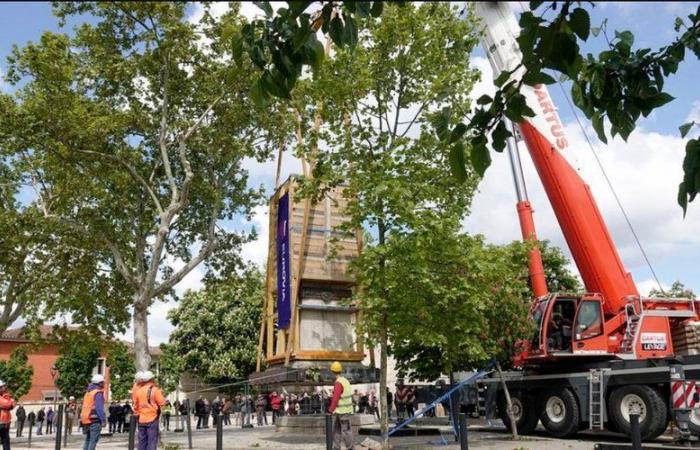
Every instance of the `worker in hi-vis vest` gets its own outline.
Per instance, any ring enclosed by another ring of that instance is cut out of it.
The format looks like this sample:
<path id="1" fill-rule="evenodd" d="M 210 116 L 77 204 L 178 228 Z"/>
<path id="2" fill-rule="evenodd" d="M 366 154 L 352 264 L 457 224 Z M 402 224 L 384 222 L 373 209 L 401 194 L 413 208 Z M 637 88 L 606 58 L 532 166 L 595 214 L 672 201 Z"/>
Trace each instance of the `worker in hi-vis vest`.
<path id="1" fill-rule="evenodd" d="M 134 414 L 138 416 L 138 450 L 156 450 L 157 446 L 159 429 L 159 423 L 161 408 L 165 405 L 166 401 L 161 389 L 155 385 L 154 378 L 154 374 L 149 370 L 136 372 L 136 383 L 132 390 L 132 401 Z"/>
<path id="2" fill-rule="evenodd" d="M 105 396 L 104 391 L 105 379 L 103 375 L 97 374 L 92 377 L 83 399 L 80 417 L 80 422 L 86 437 L 83 450 L 95 450 L 101 433 L 101 429 L 106 422 L 105 411 L 104 412 Z"/>
<path id="3" fill-rule="evenodd" d="M 333 450 L 341 450 L 341 438 L 347 449 L 352 449 L 354 445 L 353 435 L 351 425 L 351 417 L 353 413 L 352 400 L 352 393 L 349 381 L 341 375 L 342 369 L 342 364 L 336 361 L 331 364 L 330 369 L 336 376 L 334 385 L 332 398 L 328 409 L 328 413 L 333 415 Z"/>

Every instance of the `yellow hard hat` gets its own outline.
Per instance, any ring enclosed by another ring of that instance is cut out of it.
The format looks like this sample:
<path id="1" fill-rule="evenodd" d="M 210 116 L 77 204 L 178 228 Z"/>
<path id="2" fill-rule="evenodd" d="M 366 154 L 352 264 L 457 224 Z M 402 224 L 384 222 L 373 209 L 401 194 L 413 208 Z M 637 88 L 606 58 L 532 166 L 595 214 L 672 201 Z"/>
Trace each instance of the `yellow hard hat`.
<path id="1" fill-rule="evenodd" d="M 342 371 L 342 366 L 340 362 L 336 361 L 334 361 L 330 366 L 330 368 L 331 372 L 336 373 L 341 373 Z"/>

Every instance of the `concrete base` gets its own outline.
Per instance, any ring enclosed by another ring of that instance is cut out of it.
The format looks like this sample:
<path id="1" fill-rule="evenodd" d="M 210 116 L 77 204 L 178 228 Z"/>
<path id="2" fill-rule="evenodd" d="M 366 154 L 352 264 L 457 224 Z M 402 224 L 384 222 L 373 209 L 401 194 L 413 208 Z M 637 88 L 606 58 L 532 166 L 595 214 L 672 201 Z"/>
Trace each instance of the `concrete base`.
<path id="1" fill-rule="evenodd" d="M 276 431 L 280 433 L 288 434 L 325 435 L 325 415 L 299 415 L 297 416 L 287 416 L 279 417 L 276 422 Z M 357 435 L 361 427 L 365 427 L 375 425 L 378 423 L 373 415 L 359 414 L 351 415 L 351 425 L 355 434 Z"/>

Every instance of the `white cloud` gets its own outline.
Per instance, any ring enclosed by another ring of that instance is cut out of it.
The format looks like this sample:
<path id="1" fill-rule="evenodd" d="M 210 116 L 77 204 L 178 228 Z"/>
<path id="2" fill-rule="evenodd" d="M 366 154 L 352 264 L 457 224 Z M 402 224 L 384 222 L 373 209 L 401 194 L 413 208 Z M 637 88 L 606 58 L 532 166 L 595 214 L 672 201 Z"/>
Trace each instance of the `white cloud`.
<path id="1" fill-rule="evenodd" d="M 9 86 L 5 79 L 5 70 L 1 65 L 0 67 L 0 92 L 4 92 L 8 91 Z"/>
<path id="2" fill-rule="evenodd" d="M 244 260 L 249 261 L 265 269 L 268 253 L 269 231 L 269 210 L 268 205 L 261 205 L 254 208 L 251 223 L 256 229 L 258 236 L 256 240 L 245 244 L 242 249 L 242 256 Z"/>
<path id="3" fill-rule="evenodd" d="M 659 287 L 658 283 L 653 279 L 646 279 L 642 281 L 637 283 L 636 284 L 637 288 L 640 294 L 641 295 L 648 296 L 652 289 L 658 289 Z M 670 290 L 671 286 L 665 283 L 661 283 L 662 289 L 666 291 Z"/>
<path id="4" fill-rule="evenodd" d="M 597 140 L 589 125 L 586 132 L 593 140 L 594 148 L 609 176 L 653 264 L 658 264 L 678 253 L 700 254 L 700 235 L 696 231 L 700 226 L 700 210 L 690 207 L 685 221 L 676 202 L 677 185 L 681 181 L 685 142 L 681 137 L 649 131 L 640 126 L 630 137 L 627 143 L 617 138 L 604 145 Z M 488 169 L 473 203 L 472 214 L 464 220 L 465 230 L 484 234 L 491 242 L 504 243 L 521 238 L 515 207 L 516 200 L 507 155 L 494 153 L 492 166 Z M 590 186 L 624 263 L 633 272 L 646 273 L 643 258 L 587 143 L 578 125 L 571 123 L 566 128 L 570 144 L 565 156 Z M 547 239 L 568 252 L 564 238 L 525 147 L 521 144 L 522 161 L 530 199 L 535 211 L 535 221 L 540 239 Z M 484 71 L 483 80 L 491 80 L 491 68 L 474 58 L 474 63 Z M 700 102 L 696 102 L 693 114 L 700 114 Z"/>
<path id="5" fill-rule="evenodd" d="M 691 110 L 686 118 L 686 122 L 694 121 L 699 124 L 700 124 L 700 100 L 695 100 L 692 104 Z"/>

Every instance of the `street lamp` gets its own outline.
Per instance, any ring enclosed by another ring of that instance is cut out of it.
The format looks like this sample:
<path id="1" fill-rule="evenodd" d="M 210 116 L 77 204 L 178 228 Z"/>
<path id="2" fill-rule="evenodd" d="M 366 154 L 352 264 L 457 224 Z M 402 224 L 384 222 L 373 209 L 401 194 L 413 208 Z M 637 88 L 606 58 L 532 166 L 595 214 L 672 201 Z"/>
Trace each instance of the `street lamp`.
<path id="1" fill-rule="evenodd" d="M 57 403 L 58 392 L 58 388 L 56 384 L 56 379 L 59 372 L 59 370 L 57 366 L 56 365 L 52 365 L 50 369 L 50 373 L 53 381 L 54 387 L 54 410 L 56 409 Z"/>

